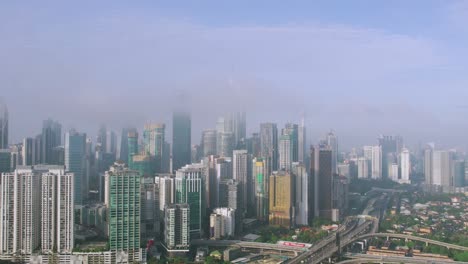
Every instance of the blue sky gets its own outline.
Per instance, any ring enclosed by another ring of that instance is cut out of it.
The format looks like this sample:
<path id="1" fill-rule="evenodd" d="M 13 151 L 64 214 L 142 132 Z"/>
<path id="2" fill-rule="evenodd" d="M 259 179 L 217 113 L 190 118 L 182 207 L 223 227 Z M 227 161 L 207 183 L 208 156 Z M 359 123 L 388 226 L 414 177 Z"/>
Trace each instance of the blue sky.
<path id="1" fill-rule="evenodd" d="M 335 129 L 345 147 L 374 143 L 378 134 L 402 134 L 409 143 L 435 141 L 447 147 L 457 146 L 466 147 L 468 82 L 466 71 L 468 67 L 468 1 L 81 1 L 77 2 L 49 1 L 33 2 L 14 1 L 0 3 L 0 85 L 1 93 L 10 109 L 13 140 L 38 133 L 42 120 L 51 117 L 59 120 L 67 127 L 73 127 L 93 135 L 101 122 L 117 129 L 127 124 L 139 127 L 149 121 L 170 123 L 170 113 L 175 106 L 186 103 L 193 111 L 195 143 L 201 129 L 214 127 L 216 117 L 228 111 L 243 109 L 248 111 L 249 132 L 257 131 L 260 121 L 297 122 L 302 112 L 306 112 L 311 139 L 315 141 L 329 129 Z M 182 103 L 177 98 L 183 92 L 189 100 Z"/>

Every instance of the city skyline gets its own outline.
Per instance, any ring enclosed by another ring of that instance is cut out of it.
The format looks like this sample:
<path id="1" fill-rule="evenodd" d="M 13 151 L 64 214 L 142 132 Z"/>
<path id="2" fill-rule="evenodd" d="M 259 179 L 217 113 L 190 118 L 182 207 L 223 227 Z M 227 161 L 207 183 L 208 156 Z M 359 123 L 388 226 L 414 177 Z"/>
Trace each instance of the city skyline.
<path id="1" fill-rule="evenodd" d="M 193 138 L 198 139 L 202 130 L 212 128 L 216 118 L 227 112 L 242 110 L 248 114 L 248 133 L 255 132 L 257 124 L 263 121 L 280 123 L 297 122 L 304 111 L 307 115 L 308 138 L 315 139 L 332 127 L 340 136 L 343 147 L 366 144 L 378 134 L 401 134 L 411 143 L 435 141 L 452 146 L 459 145 L 468 130 L 463 120 L 468 110 L 463 99 L 467 94 L 467 82 L 462 73 L 466 65 L 463 49 L 468 39 L 464 26 L 468 10 L 464 1 L 399 1 L 381 6 L 370 1 L 343 4 L 331 1 L 255 4 L 242 1 L 221 5 L 208 1 L 199 5 L 191 1 L 183 6 L 172 3 L 143 2 L 132 5 L 120 2 L 100 3 L 87 2 L 67 5 L 53 1 L 49 5 L 2 3 L 0 33 L 6 41 L 0 43 L 0 53 L 4 59 L 0 62 L 2 95 L 9 107 L 11 139 L 15 143 L 40 128 L 40 120 L 51 118 L 61 121 L 67 130 L 72 127 L 91 133 L 103 122 L 118 130 L 126 126 L 138 127 L 148 122 L 170 123 L 172 110 L 182 94 L 193 117 Z M 36 111 L 24 111 L 21 105 L 25 105 Z M 222 105 L 224 109 L 212 110 L 214 105 Z M 54 98 L 62 98 L 49 103 L 43 103 Z"/>
<path id="2" fill-rule="evenodd" d="M 173 1 L 91 1 L 68 2 L 53 0 L 28 3 L 20 1 L 0 2 L 0 249 L 0 263 L 286 263 L 290 264 L 393 263 L 468 263 L 468 121 L 468 79 L 465 72 L 468 67 L 468 0 L 405 0 L 383 1 L 368 0 L 228 1 L 199 0 Z"/>

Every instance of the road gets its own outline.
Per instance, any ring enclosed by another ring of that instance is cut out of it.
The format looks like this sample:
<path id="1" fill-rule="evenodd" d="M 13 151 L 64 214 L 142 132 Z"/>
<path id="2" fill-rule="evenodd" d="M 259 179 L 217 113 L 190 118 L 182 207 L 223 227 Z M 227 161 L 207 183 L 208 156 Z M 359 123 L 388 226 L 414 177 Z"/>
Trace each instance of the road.
<path id="1" fill-rule="evenodd" d="M 371 220 L 364 218 L 359 220 L 358 224 L 351 227 L 340 232 L 340 247 L 348 244 L 355 240 L 355 238 L 366 233 L 374 233 L 378 231 L 379 219 L 382 215 L 381 211 L 386 209 L 381 207 L 382 205 L 386 205 L 386 202 L 382 203 L 380 201 L 388 201 L 388 196 L 383 193 L 380 197 L 376 197 L 369 200 L 367 205 L 363 212 L 364 216 L 370 214 L 374 216 Z M 317 264 L 327 258 L 329 258 L 336 252 L 340 250 L 336 244 L 336 235 L 333 234 L 320 242 L 321 243 L 316 244 L 306 252 L 288 261 L 289 264 L 308 263 Z M 375 212 L 377 202 L 380 205 L 379 210 Z"/>
<path id="2" fill-rule="evenodd" d="M 388 237 L 404 239 L 415 241 L 426 242 L 424 243 L 432 244 L 448 248 L 449 249 L 454 249 L 464 251 L 468 251 L 468 247 L 465 247 L 453 244 L 446 243 L 421 237 L 403 234 L 387 233 L 369 233 L 356 238 L 355 240 L 360 240 L 365 239 L 371 237 Z"/>
<path id="3" fill-rule="evenodd" d="M 285 246 L 276 244 L 266 243 L 252 242 L 248 242 L 236 240 L 194 240 L 190 243 L 195 246 L 221 247 L 236 246 L 243 248 L 251 248 L 269 250 L 293 252 L 301 253 L 307 250 L 307 248 L 303 248 L 290 246 Z"/>
<path id="4" fill-rule="evenodd" d="M 434 264 L 468 264 L 468 262 L 458 262 L 451 260 L 436 259 L 432 258 L 414 257 L 392 256 L 382 256 L 362 254 L 346 254 L 345 256 L 348 258 L 352 258 L 355 260 L 350 260 L 339 262 L 337 263 L 367 263 L 371 262 L 386 263 L 401 263 Z"/>

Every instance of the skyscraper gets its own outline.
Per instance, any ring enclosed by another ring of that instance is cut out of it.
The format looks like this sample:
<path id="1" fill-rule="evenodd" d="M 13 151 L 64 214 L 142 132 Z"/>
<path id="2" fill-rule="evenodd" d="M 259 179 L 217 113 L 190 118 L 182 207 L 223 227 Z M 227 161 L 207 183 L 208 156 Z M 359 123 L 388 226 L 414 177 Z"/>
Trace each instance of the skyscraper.
<path id="1" fill-rule="evenodd" d="M 333 192 L 333 150 L 321 149 L 319 153 L 319 162 L 318 185 L 318 197 L 319 215 L 324 218 L 331 219 L 331 211 L 333 208 L 332 200 Z"/>
<path id="2" fill-rule="evenodd" d="M 43 166 L 39 165 L 34 167 L 41 172 L 41 228 L 41 245 L 43 253 L 52 253 L 55 251 L 62 253 L 71 253 L 74 247 L 74 184 L 73 173 L 65 172 L 64 166 Z"/>
<path id="3" fill-rule="evenodd" d="M 333 131 L 330 131 L 327 135 L 327 145 L 328 145 L 332 152 L 332 171 L 335 175 L 337 173 L 338 157 L 338 140 L 336 136 Z"/>
<path id="4" fill-rule="evenodd" d="M 244 112 L 236 112 L 230 114 L 228 119 L 230 123 L 229 125 L 230 129 L 229 132 L 230 130 L 233 134 L 234 138 L 234 148 L 239 148 L 240 146 L 241 141 L 246 139 L 246 113 Z"/>
<path id="5" fill-rule="evenodd" d="M 261 148 L 260 137 L 258 133 L 253 133 L 251 139 L 250 137 L 247 141 L 247 149 L 250 154 L 252 154 L 253 157 L 260 157 L 261 153 Z"/>
<path id="6" fill-rule="evenodd" d="M 142 241 L 147 241 L 151 239 L 155 238 L 160 229 L 159 216 L 159 195 L 157 186 L 160 185 L 155 183 L 155 177 L 143 177 L 140 184 L 141 212 L 140 217 L 141 221 L 140 228 L 140 237 Z"/>
<path id="7" fill-rule="evenodd" d="M 35 146 L 36 148 L 35 140 L 32 138 L 25 138 L 23 141 L 22 157 L 23 163 L 22 165 L 28 166 L 35 165 Z"/>
<path id="8" fill-rule="evenodd" d="M 284 170 L 290 171 L 293 160 L 293 142 L 290 134 L 282 134 L 279 140 L 279 169 Z"/>
<path id="9" fill-rule="evenodd" d="M 127 163 L 129 167 L 132 165 L 133 160 L 133 156 L 138 154 L 139 153 L 138 148 L 138 135 L 137 131 L 129 131 L 127 135 L 128 149 L 128 163 Z"/>
<path id="10" fill-rule="evenodd" d="M 295 193 L 294 191 L 295 197 L 295 225 L 302 225 L 306 226 L 309 224 L 308 219 L 308 212 L 309 208 L 308 203 L 308 194 L 309 196 L 308 189 L 308 175 L 307 170 L 304 164 L 300 162 L 295 162 L 292 164 L 292 168 L 291 172 L 295 178 Z"/>
<path id="11" fill-rule="evenodd" d="M 268 191 L 269 181 L 268 168 L 268 164 L 260 158 L 255 158 L 252 162 L 252 172 L 253 184 L 249 185 L 254 187 L 253 192 L 249 192 L 253 201 L 250 202 L 249 208 L 251 208 L 253 212 L 248 214 L 255 214 L 256 219 L 261 222 L 268 222 Z"/>
<path id="12" fill-rule="evenodd" d="M 278 169 L 278 134 L 277 125 L 273 123 L 264 123 L 260 125 L 261 156 L 267 161 L 269 173 L 273 171 Z"/>
<path id="13" fill-rule="evenodd" d="M 122 130 L 121 139 L 120 150 L 119 159 L 123 161 L 124 163 L 129 164 L 129 159 L 128 161 L 129 155 L 129 145 L 128 136 L 129 132 L 133 132 L 136 133 L 136 129 L 134 128 L 123 128 Z"/>
<path id="14" fill-rule="evenodd" d="M 286 123 L 284 129 L 282 129 L 282 135 L 289 135 L 290 142 L 291 148 L 291 162 L 297 162 L 299 154 L 298 155 L 299 150 L 298 139 L 299 126 L 296 124 L 290 123 Z"/>
<path id="15" fill-rule="evenodd" d="M 234 134 L 231 132 L 220 132 L 218 137 L 219 141 L 217 141 L 218 151 L 218 155 L 222 157 L 232 157 L 233 152 L 235 143 L 234 138 Z"/>
<path id="16" fill-rule="evenodd" d="M 99 129 L 96 142 L 100 147 L 102 152 L 105 153 L 107 152 L 107 142 L 108 144 L 107 135 L 108 135 L 106 126 L 103 124 L 102 124 Z"/>
<path id="17" fill-rule="evenodd" d="M 145 148 L 145 152 L 154 157 L 155 161 L 155 169 L 157 173 L 162 172 L 162 162 L 164 149 L 165 137 L 165 124 L 146 124 L 144 128 L 143 140 Z"/>
<path id="18" fill-rule="evenodd" d="M 11 153 L 9 149 L 0 149 L 0 174 L 3 173 L 12 171 L 11 157 Z M 0 179 L 0 184 L 1 182 L 1 177 Z"/>
<path id="19" fill-rule="evenodd" d="M 42 137 L 41 142 L 41 163 L 46 164 L 53 165 L 57 163 L 53 157 L 53 149 L 61 145 L 61 138 L 62 136 L 61 131 L 62 127 L 61 124 L 50 119 L 43 121 Z"/>
<path id="20" fill-rule="evenodd" d="M 210 239 L 218 239 L 226 237 L 230 237 L 234 236 L 236 227 L 236 218 L 235 216 L 236 210 L 231 208 L 216 208 L 210 216 Z"/>
<path id="21" fill-rule="evenodd" d="M 158 185 L 159 193 L 159 207 L 158 205 L 160 215 L 162 215 L 165 207 L 175 202 L 175 194 L 174 196 L 175 188 L 175 179 L 173 175 L 169 174 L 161 174 L 163 175 L 158 175 L 155 179 L 156 184 Z"/>
<path id="22" fill-rule="evenodd" d="M 466 169 L 464 160 L 458 160 L 454 162 L 454 187 L 464 187 L 465 185 L 465 171 Z"/>
<path id="23" fill-rule="evenodd" d="M 201 144 L 203 151 L 203 157 L 205 157 L 211 155 L 215 155 L 217 152 L 217 134 L 216 130 L 204 130 L 202 133 L 202 140 Z"/>
<path id="24" fill-rule="evenodd" d="M 372 148 L 371 167 L 371 178 L 374 179 L 382 179 L 382 173 L 383 169 L 382 162 L 382 150 L 380 146 L 373 146 Z M 387 169 L 388 171 L 388 167 L 387 165 Z"/>
<path id="25" fill-rule="evenodd" d="M 5 103 L 1 101 L 0 102 L 0 149 L 7 149 L 9 144 L 8 140 L 9 126 L 8 127 L 9 122 L 8 109 Z"/>
<path id="26" fill-rule="evenodd" d="M 293 195 L 294 189 L 294 181 L 293 177 L 289 172 L 283 171 L 279 171 L 277 172 L 273 172 L 269 179 L 269 224 L 276 226 L 282 226 L 290 228 L 293 223 L 293 215 L 294 199 Z"/>
<path id="27" fill-rule="evenodd" d="M 191 162 L 191 120 L 190 113 L 186 112 L 173 112 L 173 141 L 172 148 L 173 166 L 173 170 L 177 170 Z"/>
<path id="28" fill-rule="evenodd" d="M 168 252 L 188 252 L 190 244 L 190 227 L 191 215 L 190 206 L 187 204 L 173 204 L 165 207 L 164 220 L 164 246 Z"/>
<path id="29" fill-rule="evenodd" d="M 225 207 L 232 208 L 238 210 L 241 206 L 241 202 L 239 192 L 238 183 L 236 180 L 232 179 L 224 179 L 220 181 L 219 190 L 219 207 Z"/>
<path id="30" fill-rule="evenodd" d="M 40 173 L 31 169 L 31 167 L 18 167 L 13 173 L 2 173 L 2 182 L 0 195 L 1 199 L 0 214 L 0 254 L 30 254 L 39 247 L 41 235 L 41 202 Z"/>
<path id="31" fill-rule="evenodd" d="M 205 178 L 203 180 L 204 184 L 205 198 L 205 206 L 210 209 L 218 208 L 219 200 L 219 185 L 222 179 L 232 179 L 232 165 L 231 158 L 217 157 L 219 156 L 211 155 L 204 158 L 203 163 L 206 167 L 206 173 L 204 174 Z"/>
<path id="32" fill-rule="evenodd" d="M 141 211 L 140 184 L 140 176 L 138 172 L 126 169 L 125 164 L 116 162 L 106 173 L 106 206 L 108 207 L 109 223 L 109 246 L 111 251 L 117 251 L 122 250 L 128 253 L 130 262 L 139 261 L 138 253 L 140 245 L 140 215 Z"/>
<path id="33" fill-rule="evenodd" d="M 82 205 L 87 198 L 88 190 L 87 182 L 88 183 L 87 179 L 85 179 L 86 173 L 86 134 L 77 132 L 72 130 L 67 132 L 65 138 L 65 165 L 66 169 L 74 174 L 74 196 L 75 194 L 74 200 L 76 205 Z"/>
<path id="34" fill-rule="evenodd" d="M 204 179 L 206 179 L 206 167 L 202 164 L 190 164 L 183 167 L 176 172 L 175 185 L 175 203 L 184 203 L 189 205 L 190 211 L 190 236 L 194 238 L 200 237 L 202 235 L 203 219 L 205 215 L 205 210 L 206 208 L 204 200 Z"/>
<path id="35" fill-rule="evenodd" d="M 410 182 L 410 174 L 411 170 L 410 159 L 410 153 L 408 149 L 407 148 L 403 148 L 400 155 L 400 164 L 401 177 L 399 182 L 409 184 Z"/>
<path id="36" fill-rule="evenodd" d="M 298 160 L 299 162 L 303 162 L 305 165 L 306 159 L 305 161 L 306 157 L 306 133 L 305 120 L 304 116 L 301 120 L 301 123 L 299 127 L 298 134 Z"/>
<path id="37" fill-rule="evenodd" d="M 453 187 L 453 170 L 452 166 L 453 156 L 450 151 L 442 150 L 438 150 L 433 152 L 433 160 L 432 165 L 433 163 L 432 174 L 432 185 L 440 186 L 447 190 L 451 187 Z"/>
<path id="38" fill-rule="evenodd" d="M 432 185 L 433 185 L 433 151 L 434 151 L 432 147 L 428 145 L 424 151 L 424 169 L 425 181 L 425 185 L 428 187 Z"/>
<path id="39" fill-rule="evenodd" d="M 382 165 L 381 163 L 382 170 L 381 173 L 383 178 L 388 178 L 389 166 L 394 162 L 388 160 L 389 154 L 397 154 L 401 153 L 401 149 L 403 146 L 403 141 L 402 137 L 398 136 L 388 136 L 382 135 L 378 137 L 379 143 L 379 145 L 381 148 Z"/>
<path id="40" fill-rule="evenodd" d="M 232 163 L 233 173 L 232 175 L 234 180 L 235 180 L 239 183 L 240 191 L 239 191 L 241 203 L 242 208 L 238 208 L 237 213 L 243 215 L 248 207 L 248 183 L 250 182 L 251 174 L 251 157 L 246 150 L 235 150 L 233 156 Z"/>
<path id="41" fill-rule="evenodd" d="M 107 135 L 106 139 L 107 141 L 106 146 L 105 153 L 109 153 L 112 154 L 114 161 L 117 157 L 117 136 L 115 132 L 111 130 L 109 131 L 107 131 Z"/>

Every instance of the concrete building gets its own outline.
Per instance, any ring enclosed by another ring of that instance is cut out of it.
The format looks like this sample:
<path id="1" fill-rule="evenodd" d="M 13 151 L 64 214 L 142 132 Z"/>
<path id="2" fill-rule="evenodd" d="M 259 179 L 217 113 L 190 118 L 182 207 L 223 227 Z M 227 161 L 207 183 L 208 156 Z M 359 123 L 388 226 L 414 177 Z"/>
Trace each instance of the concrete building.
<path id="1" fill-rule="evenodd" d="M 284 170 L 290 171 L 293 160 L 293 141 L 291 135 L 287 134 L 282 134 L 279 140 L 279 169 Z"/>
<path id="2" fill-rule="evenodd" d="M 333 176 L 332 207 L 332 215 L 331 220 L 335 222 L 338 221 L 342 221 L 346 215 L 348 208 L 348 193 L 349 184 L 348 180 L 344 177 L 338 176 Z"/>
<path id="3" fill-rule="evenodd" d="M 433 166 L 433 148 L 429 146 L 428 145 L 424 151 L 424 166 L 425 184 L 426 186 L 430 186 L 433 185 L 433 170 L 432 172 Z"/>
<path id="4" fill-rule="evenodd" d="M 203 164 L 205 164 L 207 170 L 205 176 L 204 182 L 205 188 L 205 204 L 207 208 L 213 209 L 218 207 L 219 199 L 220 194 L 219 187 L 220 182 L 224 179 L 232 179 L 232 173 L 233 171 L 231 158 L 227 157 L 222 157 L 211 155 L 204 158 Z"/>
<path id="5" fill-rule="evenodd" d="M 399 180 L 400 183 L 404 183 L 407 184 L 411 183 L 410 178 L 411 168 L 410 157 L 410 153 L 408 149 L 407 148 L 403 148 L 400 155 L 400 166 L 401 176 Z"/>
<path id="6" fill-rule="evenodd" d="M 380 146 L 372 146 L 371 148 L 372 154 L 370 161 L 371 159 L 371 178 L 377 180 L 382 179 L 382 169 L 383 171 L 382 162 L 382 150 Z"/>
<path id="7" fill-rule="evenodd" d="M 398 164 L 394 163 L 388 167 L 389 171 L 387 175 L 388 175 L 389 179 L 395 182 L 399 182 L 400 181 L 399 176 L 399 168 Z"/>
<path id="8" fill-rule="evenodd" d="M 74 173 L 70 172 L 66 172 L 64 166 L 42 166 L 38 165 L 33 168 L 41 172 L 41 222 L 41 245 L 43 253 L 52 253 L 55 251 L 59 253 L 66 254 L 71 253 L 74 247 L 74 223 L 75 219 L 74 208 L 74 191 L 77 189 L 73 187 L 75 183 L 74 177 Z"/>
<path id="9" fill-rule="evenodd" d="M 164 241 L 163 245 L 169 253 L 185 253 L 189 251 L 190 241 L 190 212 L 190 206 L 187 204 L 173 204 L 165 207 L 164 216 Z"/>
<path id="10" fill-rule="evenodd" d="M 0 254 L 30 254 L 39 248 L 41 235 L 41 202 L 40 173 L 34 170 L 30 167 L 18 167 L 13 173 L 2 173 L 0 217 Z"/>
<path id="11" fill-rule="evenodd" d="M 224 179 L 220 181 L 219 192 L 220 193 L 219 198 L 219 206 L 221 207 L 225 207 L 234 209 L 238 210 L 241 206 L 241 201 L 239 193 L 239 184 L 236 180 L 232 179 Z"/>
<path id="12" fill-rule="evenodd" d="M 174 175 L 168 174 L 162 174 L 157 176 L 156 175 L 155 182 L 158 186 L 159 194 L 159 207 L 158 205 L 160 215 L 163 215 L 164 209 L 167 206 L 175 203 L 175 179 Z"/>
<path id="13" fill-rule="evenodd" d="M 453 175 L 452 160 L 453 162 L 452 154 L 448 151 L 442 150 L 438 150 L 433 152 L 432 171 L 432 184 L 437 186 L 441 186 L 446 189 L 453 186 Z"/>
<path id="14" fill-rule="evenodd" d="M 62 253 L 71 253 L 74 246 L 74 185 L 73 173 L 66 172 L 63 166 L 42 165 L 33 166 L 19 166 L 13 173 L 6 173 L 2 175 L 3 180 L 1 188 L 0 225 L 0 253 L 5 254 L 16 254 L 27 255 L 39 250 L 45 253 L 57 252 Z"/>
<path id="15" fill-rule="evenodd" d="M 309 224 L 308 219 L 308 212 L 309 208 L 308 203 L 308 186 L 309 176 L 306 168 L 304 164 L 300 162 L 296 162 L 292 164 L 292 169 L 291 171 L 295 178 L 295 225 L 301 225 L 306 226 Z"/>
<path id="16" fill-rule="evenodd" d="M 215 208 L 210 216 L 210 239 L 219 239 L 234 236 L 236 224 L 235 209 L 229 208 Z"/>

